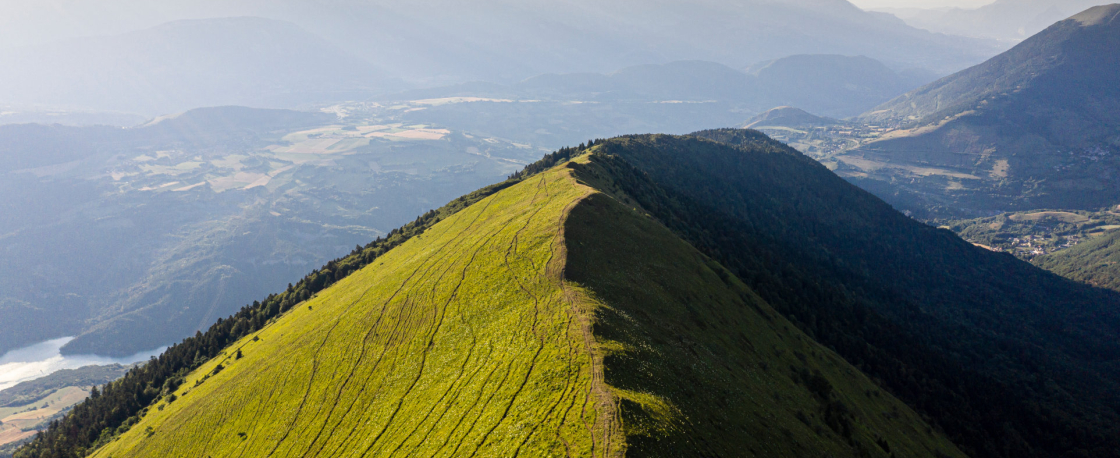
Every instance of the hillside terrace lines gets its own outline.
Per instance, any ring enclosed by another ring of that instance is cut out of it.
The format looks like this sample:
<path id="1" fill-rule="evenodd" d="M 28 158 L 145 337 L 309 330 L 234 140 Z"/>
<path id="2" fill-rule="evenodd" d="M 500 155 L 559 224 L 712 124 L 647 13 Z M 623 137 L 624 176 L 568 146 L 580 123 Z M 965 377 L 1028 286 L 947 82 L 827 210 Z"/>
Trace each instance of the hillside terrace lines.
<path id="1" fill-rule="evenodd" d="M 572 200 L 562 211 L 561 223 L 556 230 L 556 237 L 552 240 L 555 264 L 550 267 L 550 274 L 565 280 L 560 283 L 563 299 L 571 308 L 571 318 L 577 322 L 576 332 L 585 354 L 591 355 L 590 389 L 584 393 L 580 414 L 582 426 L 591 438 L 591 457 L 601 456 L 606 457 L 625 454 L 625 443 L 616 447 L 611 440 L 622 436 L 621 427 L 619 419 L 618 400 L 608 389 L 604 372 L 604 353 L 592 331 L 594 301 L 585 296 L 584 292 L 568 282 L 566 272 L 568 259 L 567 238 L 565 227 L 573 209 L 598 190 L 581 182 L 584 186 L 584 194 L 578 199 Z M 588 164 L 590 155 L 586 154 L 573 159 L 564 165 L 574 180 L 579 166 Z M 575 404 L 576 398 L 574 398 L 565 413 L 565 419 Z M 596 414 L 588 415 L 589 403 Z M 602 421 L 605 426 L 597 428 L 598 421 Z M 596 434 L 601 434 L 602 438 L 597 438 Z"/>
<path id="2" fill-rule="evenodd" d="M 362 352 L 359 356 L 356 363 L 352 367 L 350 373 L 345 381 L 340 388 L 338 394 L 335 398 L 332 404 L 331 410 L 328 414 L 328 419 L 338 403 L 338 400 L 350 382 L 356 369 L 360 366 L 365 354 L 368 344 L 370 338 L 379 327 L 388 303 L 394 299 L 404 288 L 412 280 L 413 276 L 410 276 L 393 294 L 381 307 L 377 309 L 379 312 L 377 320 L 370 328 L 367 332 L 363 340 Z M 315 444 L 318 440 L 322 433 L 321 429 L 303 454 L 305 456 Z M 352 403 L 348 407 L 346 411 L 339 420 L 339 424 L 347 416 L 348 416 L 356 404 Z M 380 363 L 384 355 L 384 351 L 382 351 L 374 365 L 372 370 L 376 370 Z M 469 227 L 473 227 L 478 220 L 478 216 L 485 212 L 485 206 L 482 211 L 473 219 Z M 328 439 L 329 441 L 337 429 L 338 423 L 335 428 L 331 428 Z M 361 396 L 367 387 L 364 384 L 357 396 Z M 460 242 L 461 239 L 446 243 L 443 248 L 445 248 L 453 242 Z M 316 453 L 316 456 L 323 451 L 321 446 Z M 425 273 L 431 268 L 433 264 L 429 263 Z M 490 201 L 486 203 L 487 208 L 493 201 Z M 350 306 L 357 304 L 361 297 Z"/>
<path id="3" fill-rule="evenodd" d="M 434 343 L 434 337 L 442 324 L 446 309 L 455 298 L 466 277 L 466 272 L 472 265 L 479 252 L 490 243 L 495 235 L 491 234 L 475 246 L 469 259 L 463 268 L 463 272 L 443 307 L 441 308 L 433 306 L 434 315 L 439 316 L 439 320 L 435 324 L 434 328 L 430 334 L 425 334 L 425 339 L 428 343 L 427 347 L 421 352 L 420 368 L 405 392 L 399 399 L 395 408 L 383 427 L 363 454 L 363 456 L 369 453 L 378 442 L 398 414 L 406 398 L 411 394 L 423 375 L 430 350 Z M 433 300 L 435 295 L 435 289 L 451 267 L 450 265 L 440 276 L 438 280 L 433 284 Z"/>
<path id="4" fill-rule="evenodd" d="M 606 456 L 602 438 L 612 422 L 591 393 L 596 368 L 584 332 L 585 312 L 562 287 L 562 229 L 569 207 L 591 191 L 575 182 L 566 169 L 554 169 L 495 194 L 447 219 L 385 255 L 378 261 L 294 308 L 260 332 L 230 347 L 224 360 L 209 362 L 191 374 L 177 392 L 190 394 L 171 404 L 161 403 L 127 433 L 100 450 L 94 456 L 281 456 Z M 230 358 L 239 348 L 245 353 L 241 359 Z M 226 369 L 212 375 L 219 361 Z"/>
<path id="5" fill-rule="evenodd" d="M 510 252 L 518 253 L 519 246 L 517 242 L 519 236 L 528 226 L 532 219 L 539 213 L 539 208 L 526 222 L 514 237 L 513 242 L 507 250 L 505 258 L 507 269 L 523 290 L 534 298 L 534 317 L 532 331 L 540 339 L 540 348 L 543 349 L 546 343 L 544 335 L 540 334 L 537 328 L 537 322 L 540 311 L 540 298 L 533 294 L 517 274 L 517 270 L 510 266 Z M 560 273 L 563 269 L 556 269 L 551 266 L 558 261 L 562 264 L 564 259 L 563 250 L 557 250 L 556 245 L 563 246 L 562 240 L 563 234 L 562 230 L 557 230 L 557 236 L 550 240 L 549 253 L 553 253 L 546 263 L 546 276 L 536 278 L 557 283 L 563 288 Z M 533 425 L 529 432 L 514 451 L 513 457 L 519 456 L 524 446 L 538 430 L 540 426 L 552 418 L 556 409 L 575 387 L 571 379 L 570 371 L 564 382 L 563 396 L 553 403 L 544 417 L 545 422 L 538 422 Z M 563 329 L 564 339 L 568 344 L 568 353 L 567 358 L 569 362 L 574 362 L 574 348 L 570 339 L 570 332 L 573 320 L 573 316 L 579 312 L 565 294 L 559 299 L 571 312 Z M 565 455 L 570 456 L 570 447 L 564 439 L 559 427 L 552 432 L 565 444 Z M 537 266 L 531 257 L 518 257 L 530 263 L 532 271 L 537 271 Z M 565 219 L 572 204 L 583 199 L 581 197 L 565 208 L 561 215 L 561 220 Z M 588 431 L 592 436 L 592 456 L 594 456 L 594 431 Z M 541 187 L 547 187 L 547 183 L 543 179 L 539 182 Z M 560 418 L 567 418 L 570 407 Z M 575 397 L 571 397 L 572 403 L 569 405 L 574 405 Z M 562 225 L 557 228 L 562 229 Z"/>
<path id="6" fill-rule="evenodd" d="M 531 321 L 530 329 L 533 335 L 539 338 L 540 343 L 530 362 L 529 367 L 522 381 L 508 403 L 500 419 L 483 437 L 469 457 L 473 457 L 477 455 L 481 447 L 502 422 L 506 420 L 513 405 L 518 399 L 536 366 L 537 361 L 545 346 L 545 337 L 538 334 L 537 328 L 541 306 L 541 298 L 532 292 L 519 277 L 518 272 L 510 266 L 509 257 L 510 250 L 516 250 L 518 237 L 529 225 L 542 209 L 538 208 L 526 220 L 525 224 L 517 231 L 506 251 L 504 259 L 506 268 L 513 279 L 517 282 L 519 287 L 533 300 L 533 317 Z M 540 180 L 537 192 L 534 196 L 533 203 L 537 200 L 542 186 L 547 192 L 547 184 L 542 176 Z M 515 451 L 515 455 L 519 453 L 521 448 L 531 437 L 536 428 L 534 427 Z M 536 279 L 548 280 L 547 275 L 539 275 Z M 553 253 L 549 250 L 550 261 Z M 525 280 L 532 281 L 531 277 Z M 545 419 L 549 418 L 546 414 Z"/>
<path id="7" fill-rule="evenodd" d="M 363 339 L 362 352 L 357 361 L 351 368 L 351 372 L 344 385 L 348 384 L 355 370 L 362 365 L 362 361 L 371 338 L 377 336 L 375 331 L 380 328 L 381 323 L 385 317 L 385 312 L 390 304 L 398 294 L 405 290 L 407 285 L 412 284 L 416 274 L 420 270 L 416 270 L 401 285 L 385 302 L 381 307 L 376 309 L 379 313 L 376 321 L 369 329 Z M 379 368 L 383 360 L 386 353 L 391 347 L 392 338 L 395 333 L 390 333 L 390 338 L 387 339 L 385 345 L 370 370 L 371 373 Z M 426 267 L 417 281 L 423 280 L 434 266 L 436 265 L 435 260 L 428 260 L 431 262 L 426 262 Z M 346 413 L 338 420 L 340 424 L 352 410 L 356 403 L 352 403 L 348 408 Z M 457 239 L 449 242 L 442 247 L 441 252 L 454 242 L 458 246 L 464 239 Z M 481 214 L 485 212 L 485 206 L 482 211 L 473 219 L 471 224 L 468 228 L 473 227 Z M 343 443 L 344 446 L 355 431 L 356 427 L 350 431 Z M 394 331 L 398 330 L 402 320 L 398 318 L 394 325 Z M 359 397 L 364 393 L 368 385 L 362 386 L 358 394 Z M 314 445 L 322 431 L 321 429 L 308 449 Z M 331 428 L 330 436 L 332 436 L 337 429 L 337 423 L 335 428 Z M 409 295 L 405 293 L 405 301 L 409 301 Z M 339 390 L 339 396 L 341 396 L 345 386 Z M 316 452 L 316 456 L 323 451 L 321 446 L 320 449 Z M 337 405 L 338 400 L 337 396 L 333 405 Z M 487 207 L 493 201 L 485 203 Z M 307 451 L 303 453 L 306 455 Z"/>

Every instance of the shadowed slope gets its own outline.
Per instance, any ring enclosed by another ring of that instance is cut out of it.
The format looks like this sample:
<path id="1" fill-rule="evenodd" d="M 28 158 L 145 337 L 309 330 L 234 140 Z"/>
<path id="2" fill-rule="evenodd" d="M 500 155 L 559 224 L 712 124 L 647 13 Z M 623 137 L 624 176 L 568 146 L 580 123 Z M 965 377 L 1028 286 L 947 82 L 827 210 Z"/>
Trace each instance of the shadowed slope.
<path id="1" fill-rule="evenodd" d="M 687 136 L 650 135 L 621 137 L 598 143 L 590 160 L 609 170 L 621 190 L 688 242 L 719 261 L 811 337 L 833 349 L 907 403 L 936 422 L 966 452 L 976 456 L 1051 457 L 1074 455 L 1112 457 L 1120 447 L 1120 390 L 1120 295 L 1072 282 L 1008 256 L 975 247 L 946 230 L 934 228 L 906 217 L 880 200 L 842 180 L 819 163 L 759 133 L 731 129 L 696 133 L 728 144 Z"/>
<path id="2" fill-rule="evenodd" d="M 929 427 L 907 406 L 883 391 L 851 365 L 798 330 L 723 267 L 672 234 L 667 228 L 607 195 L 596 192 L 574 207 L 565 227 L 569 253 L 566 277 L 584 287 L 598 302 L 594 335 L 608 351 L 605 361 L 606 382 L 619 398 L 623 429 L 627 437 L 627 456 L 855 457 L 920 456 L 964 456 L 954 445 Z M 592 164 L 576 174 L 593 181 L 606 176 Z M 608 189 L 614 184 L 604 180 L 597 187 Z"/>

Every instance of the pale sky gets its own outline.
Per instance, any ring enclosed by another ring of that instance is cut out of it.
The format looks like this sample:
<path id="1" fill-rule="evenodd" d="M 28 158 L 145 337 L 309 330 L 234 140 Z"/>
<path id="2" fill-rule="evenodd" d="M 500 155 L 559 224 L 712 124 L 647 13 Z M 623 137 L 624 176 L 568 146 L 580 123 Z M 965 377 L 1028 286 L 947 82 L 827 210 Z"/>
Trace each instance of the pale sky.
<path id="1" fill-rule="evenodd" d="M 994 2 L 994 0 L 848 0 L 862 9 L 875 8 L 894 7 L 929 8 L 950 7 L 975 8 L 989 4 Z"/>

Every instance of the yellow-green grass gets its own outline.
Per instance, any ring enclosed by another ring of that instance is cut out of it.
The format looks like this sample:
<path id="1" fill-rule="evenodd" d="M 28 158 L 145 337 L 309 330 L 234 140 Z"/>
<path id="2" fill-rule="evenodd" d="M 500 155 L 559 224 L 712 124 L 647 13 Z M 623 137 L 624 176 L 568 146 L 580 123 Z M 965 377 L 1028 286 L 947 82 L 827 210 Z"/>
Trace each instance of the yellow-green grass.
<path id="1" fill-rule="evenodd" d="M 178 400 L 160 403 L 126 433 L 94 453 L 97 457 L 150 456 L 313 456 L 330 457 L 353 456 L 609 456 L 620 445 L 602 389 L 593 389 L 592 357 L 579 304 L 566 294 L 560 276 L 563 259 L 562 222 L 566 210 L 589 190 L 574 183 L 567 170 L 557 169 L 520 183 L 461 211 L 299 306 L 191 374 L 176 393 Z"/>
<path id="2" fill-rule="evenodd" d="M 96 457 L 155 456 L 264 457 L 269 456 L 568 457 L 647 456 L 889 456 L 888 448 L 898 456 L 963 455 L 907 408 L 838 357 L 803 334 L 721 267 L 628 204 L 628 197 L 611 192 L 610 178 L 595 171 L 586 156 L 522 181 L 459 212 L 300 305 L 189 375 L 172 402 L 160 401 L 131 429 L 95 452 Z"/>

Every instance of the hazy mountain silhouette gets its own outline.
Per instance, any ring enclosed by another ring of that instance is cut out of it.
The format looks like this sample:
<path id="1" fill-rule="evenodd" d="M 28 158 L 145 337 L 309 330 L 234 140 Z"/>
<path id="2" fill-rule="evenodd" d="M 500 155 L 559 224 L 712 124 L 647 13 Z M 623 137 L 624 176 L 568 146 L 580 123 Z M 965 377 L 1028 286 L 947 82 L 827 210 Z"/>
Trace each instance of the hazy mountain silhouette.
<path id="1" fill-rule="evenodd" d="M 252 17 L 176 21 L 148 29 L 119 35 L 77 39 L 0 51 L 0 99 L 6 102 L 129 111 L 153 115 L 181 111 L 199 106 L 244 105 L 263 107 L 290 107 L 313 101 L 350 99 L 385 86 L 383 75 L 372 66 L 292 23 Z"/>
<path id="2" fill-rule="evenodd" d="M 930 204 L 971 211 L 1047 208 L 1098 209 L 1120 201 L 1120 138 L 1116 126 L 1120 125 L 1120 45 L 1120 4 L 1092 8 L 1058 23 L 987 62 L 945 78 L 904 95 L 860 117 L 863 121 L 900 128 L 886 139 L 866 145 L 853 153 L 866 159 L 925 167 L 940 167 L 957 173 L 956 185 L 950 185 L 945 176 L 931 175 L 897 182 L 904 193 Z"/>

